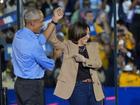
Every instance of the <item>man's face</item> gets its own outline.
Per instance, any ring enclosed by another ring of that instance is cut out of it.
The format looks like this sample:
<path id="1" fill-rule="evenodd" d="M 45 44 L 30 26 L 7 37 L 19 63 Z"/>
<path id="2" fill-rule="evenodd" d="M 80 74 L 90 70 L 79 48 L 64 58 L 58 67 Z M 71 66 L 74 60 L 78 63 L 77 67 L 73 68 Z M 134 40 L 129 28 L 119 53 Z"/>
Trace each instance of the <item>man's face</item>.
<path id="1" fill-rule="evenodd" d="M 38 20 L 36 20 L 35 19 L 34 24 L 33 28 L 34 26 L 34 31 L 38 33 L 39 31 L 40 33 L 40 30 L 43 25 L 43 18 L 42 18 Z"/>
<path id="2" fill-rule="evenodd" d="M 32 27 L 34 32 L 39 33 L 42 26 L 43 26 L 43 22 L 44 18 L 43 14 L 40 12 L 39 17 L 40 15 L 40 18 L 35 20 L 32 20 L 31 24 L 32 22 Z"/>

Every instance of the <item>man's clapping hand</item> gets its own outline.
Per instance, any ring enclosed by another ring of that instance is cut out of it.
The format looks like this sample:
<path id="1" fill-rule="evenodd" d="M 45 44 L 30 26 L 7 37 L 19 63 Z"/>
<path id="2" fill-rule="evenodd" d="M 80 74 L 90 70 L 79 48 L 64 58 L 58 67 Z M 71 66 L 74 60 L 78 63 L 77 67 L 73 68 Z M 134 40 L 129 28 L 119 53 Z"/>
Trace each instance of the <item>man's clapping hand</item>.
<path id="1" fill-rule="evenodd" d="M 57 8 L 53 11 L 53 16 L 52 20 L 57 23 L 63 16 L 64 15 L 64 11 L 63 8 L 59 7 Z"/>

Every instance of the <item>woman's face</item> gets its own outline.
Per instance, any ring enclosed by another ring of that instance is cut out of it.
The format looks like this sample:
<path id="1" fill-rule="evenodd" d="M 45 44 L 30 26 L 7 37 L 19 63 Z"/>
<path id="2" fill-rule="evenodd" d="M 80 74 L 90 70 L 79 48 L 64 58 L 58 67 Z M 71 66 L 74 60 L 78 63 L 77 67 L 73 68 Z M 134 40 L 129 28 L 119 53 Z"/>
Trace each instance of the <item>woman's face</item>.
<path id="1" fill-rule="evenodd" d="M 83 46 L 83 45 L 87 44 L 88 39 L 89 41 L 90 35 L 89 36 L 90 31 L 88 27 L 86 31 L 87 34 L 83 37 L 78 40 L 78 44 L 79 46 Z"/>

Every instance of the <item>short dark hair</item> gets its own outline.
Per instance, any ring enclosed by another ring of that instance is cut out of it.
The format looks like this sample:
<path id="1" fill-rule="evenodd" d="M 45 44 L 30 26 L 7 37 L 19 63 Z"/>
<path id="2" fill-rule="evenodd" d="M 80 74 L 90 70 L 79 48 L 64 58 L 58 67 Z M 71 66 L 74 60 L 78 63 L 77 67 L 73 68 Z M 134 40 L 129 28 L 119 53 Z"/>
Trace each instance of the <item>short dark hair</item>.
<path id="1" fill-rule="evenodd" d="M 83 37 L 86 36 L 87 32 L 86 31 L 88 27 L 90 29 L 88 25 L 84 22 L 77 22 L 74 24 L 72 24 L 68 31 L 68 39 L 75 43 L 78 43 L 78 40 Z"/>

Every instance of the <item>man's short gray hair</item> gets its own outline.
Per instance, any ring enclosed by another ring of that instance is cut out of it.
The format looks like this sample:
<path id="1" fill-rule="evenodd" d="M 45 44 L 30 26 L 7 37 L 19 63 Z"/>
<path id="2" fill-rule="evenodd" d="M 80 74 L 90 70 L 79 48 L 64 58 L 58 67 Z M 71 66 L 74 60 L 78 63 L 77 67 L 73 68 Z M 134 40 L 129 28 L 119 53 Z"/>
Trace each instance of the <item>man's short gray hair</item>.
<path id="1" fill-rule="evenodd" d="M 39 18 L 43 17 L 43 15 L 41 11 L 37 9 L 33 8 L 29 8 L 31 9 L 27 9 L 24 14 L 24 19 L 25 21 L 36 20 L 41 19 Z"/>

